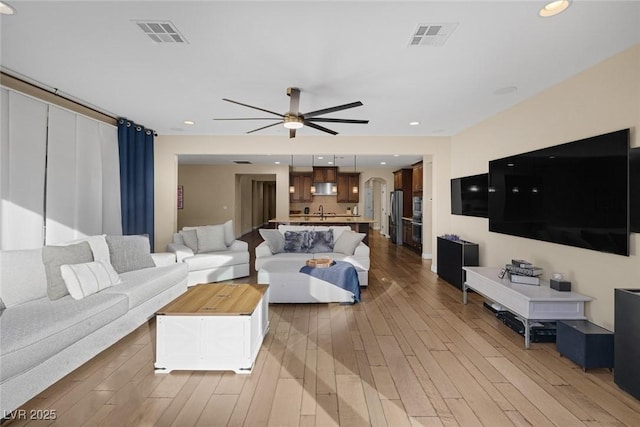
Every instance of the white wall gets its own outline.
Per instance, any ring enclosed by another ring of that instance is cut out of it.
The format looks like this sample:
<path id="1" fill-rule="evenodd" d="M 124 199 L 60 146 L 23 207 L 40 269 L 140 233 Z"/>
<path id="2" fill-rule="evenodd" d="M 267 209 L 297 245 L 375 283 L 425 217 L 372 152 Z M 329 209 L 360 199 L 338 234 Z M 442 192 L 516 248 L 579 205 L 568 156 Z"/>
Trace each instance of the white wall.
<path id="1" fill-rule="evenodd" d="M 572 141 L 625 128 L 631 128 L 631 146 L 639 146 L 638 131 L 640 124 L 640 44 L 622 53 L 521 103 L 510 109 L 453 137 L 452 142 L 451 169 L 453 178 L 487 172 L 489 160 Z M 450 215 L 451 231 L 480 244 L 480 265 L 501 266 L 514 257 L 527 259 L 544 268 L 547 273 L 562 272 L 568 275 L 574 290 L 594 298 L 587 306 L 587 316 L 594 322 L 611 330 L 614 325 L 614 288 L 640 288 L 640 235 L 631 233 L 631 256 L 627 257 L 489 232 L 487 219 Z"/>

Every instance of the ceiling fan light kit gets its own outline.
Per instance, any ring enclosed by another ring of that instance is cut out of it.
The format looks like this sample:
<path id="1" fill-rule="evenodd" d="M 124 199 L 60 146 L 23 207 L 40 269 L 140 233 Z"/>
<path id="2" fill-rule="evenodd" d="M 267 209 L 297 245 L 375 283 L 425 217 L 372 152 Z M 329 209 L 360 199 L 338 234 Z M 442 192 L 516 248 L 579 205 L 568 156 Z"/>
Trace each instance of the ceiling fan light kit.
<path id="1" fill-rule="evenodd" d="M 336 135 L 339 133 L 318 124 L 315 122 L 336 123 L 363 124 L 368 124 L 368 120 L 330 118 L 322 118 L 318 116 L 361 106 L 364 105 L 359 101 L 322 109 L 306 113 L 299 113 L 300 90 L 298 88 L 288 87 L 287 94 L 290 98 L 290 107 L 288 112 L 283 114 L 224 98 L 223 100 L 229 102 L 271 114 L 280 118 L 280 120 L 273 118 L 217 118 L 213 120 L 279 120 L 273 123 L 251 130 L 245 133 L 251 133 L 282 124 L 285 128 L 289 130 L 289 138 L 295 138 L 296 134 L 296 130 L 307 126 L 332 135 Z"/>
<path id="2" fill-rule="evenodd" d="M 293 115 L 288 114 L 284 116 L 284 127 L 288 129 L 299 129 L 303 127 L 303 121 L 300 117 Z"/>

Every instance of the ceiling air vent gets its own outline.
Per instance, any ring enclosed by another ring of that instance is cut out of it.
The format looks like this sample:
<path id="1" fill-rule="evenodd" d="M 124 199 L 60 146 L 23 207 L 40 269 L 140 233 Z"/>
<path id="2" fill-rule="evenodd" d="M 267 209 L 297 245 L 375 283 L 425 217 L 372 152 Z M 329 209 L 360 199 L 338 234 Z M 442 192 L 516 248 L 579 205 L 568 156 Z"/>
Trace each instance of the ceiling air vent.
<path id="1" fill-rule="evenodd" d="M 435 47 L 442 46 L 457 27 L 459 23 L 439 23 L 437 24 L 419 24 L 410 39 L 409 46 L 431 46 Z"/>
<path id="2" fill-rule="evenodd" d="M 253 164 L 249 161 L 245 160 L 234 160 L 233 162 L 237 164 Z"/>
<path id="3" fill-rule="evenodd" d="M 188 43 L 187 41 L 177 29 L 173 23 L 169 21 L 135 21 L 136 25 L 150 38 L 157 43 Z"/>

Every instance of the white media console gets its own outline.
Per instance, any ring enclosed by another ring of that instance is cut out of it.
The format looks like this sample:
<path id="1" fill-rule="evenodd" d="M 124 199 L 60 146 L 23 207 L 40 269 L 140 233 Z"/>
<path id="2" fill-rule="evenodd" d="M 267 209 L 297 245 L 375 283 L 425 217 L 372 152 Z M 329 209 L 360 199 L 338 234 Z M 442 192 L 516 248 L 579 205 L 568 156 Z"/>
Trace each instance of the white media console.
<path id="1" fill-rule="evenodd" d="M 463 286 L 463 303 L 467 305 L 467 290 L 471 289 L 503 307 L 514 314 L 525 326 L 525 348 L 530 348 L 530 330 L 533 323 L 541 321 L 573 320 L 586 319 L 584 315 L 584 302 L 592 301 L 590 297 L 573 292 L 561 292 L 550 288 L 549 282 L 541 280 L 539 286 L 513 283 L 507 278 L 498 278 L 500 268 L 490 267 L 462 267 L 466 272 L 466 280 Z"/>

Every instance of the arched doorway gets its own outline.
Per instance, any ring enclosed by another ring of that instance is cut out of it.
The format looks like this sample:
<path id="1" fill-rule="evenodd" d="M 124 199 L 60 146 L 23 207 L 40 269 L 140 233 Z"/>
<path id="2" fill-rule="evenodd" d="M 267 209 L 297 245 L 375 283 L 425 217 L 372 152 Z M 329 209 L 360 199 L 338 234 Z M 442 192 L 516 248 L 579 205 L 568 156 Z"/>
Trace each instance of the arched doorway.
<path id="1" fill-rule="evenodd" d="M 379 177 L 371 177 L 364 184 L 364 209 L 363 216 L 373 219 L 372 229 L 380 231 L 379 232 L 386 237 L 389 237 L 388 222 L 388 201 L 387 181 Z"/>

